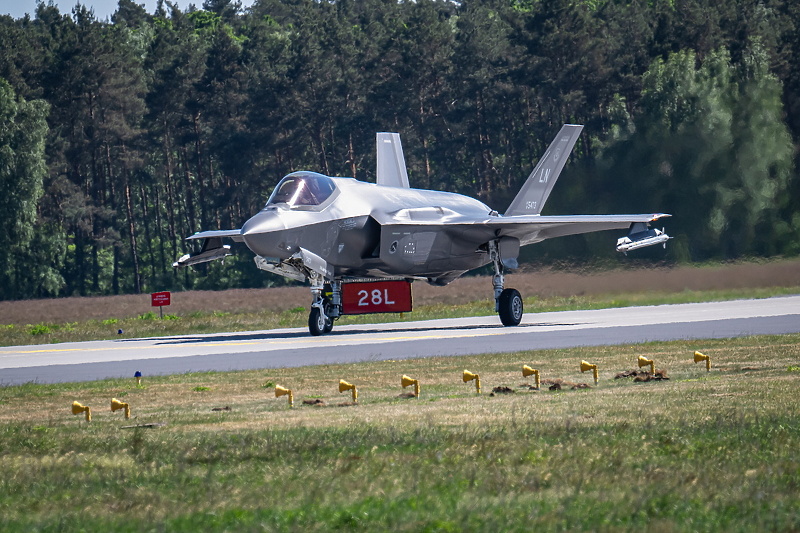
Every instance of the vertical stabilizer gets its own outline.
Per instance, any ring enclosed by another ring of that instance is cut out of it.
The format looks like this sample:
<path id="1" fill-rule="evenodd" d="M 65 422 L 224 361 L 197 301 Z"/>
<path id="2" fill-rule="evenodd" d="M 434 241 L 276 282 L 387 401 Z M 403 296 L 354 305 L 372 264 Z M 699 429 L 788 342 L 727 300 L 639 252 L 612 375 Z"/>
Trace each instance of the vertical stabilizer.
<path id="1" fill-rule="evenodd" d="M 539 215 L 573 148 L 576 141 L 582 130 L 583 126 L 565 124 L 560 131 L 536 166 L 507 210 L 504 216 L 527 215 Z"/>
<path id="2" fill-rule="evenodd" d="M 406 188 L 410 188 L 400 137 L 398 133 L 377 133 L 376 143 L 377 147 L 377 184 L 387 186 Z"/>

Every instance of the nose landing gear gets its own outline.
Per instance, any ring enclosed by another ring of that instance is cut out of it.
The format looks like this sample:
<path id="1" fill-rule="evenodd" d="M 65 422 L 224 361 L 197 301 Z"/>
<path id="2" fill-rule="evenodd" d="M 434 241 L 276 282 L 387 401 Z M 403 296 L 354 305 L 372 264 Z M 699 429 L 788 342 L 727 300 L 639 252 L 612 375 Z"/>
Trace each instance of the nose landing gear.
<path id="1" fill-rule="evenodd" d="M 333 281 L 329 284 L 326 284 L 321 276 L 311 276 L 313 300 L 308 322 L 309 331 L 312 336 L 318 336 L 332 332 L 334 320 L 341 315 L 341 281 Z"/>
<path id="2" fill-rule="evenodd" d="M 318 307 L 312 307 L 308 321 L 309 331 L 312 336 L 317 336 L 328 333 L 333 330 L 333 319 L 329 317 Z"/>

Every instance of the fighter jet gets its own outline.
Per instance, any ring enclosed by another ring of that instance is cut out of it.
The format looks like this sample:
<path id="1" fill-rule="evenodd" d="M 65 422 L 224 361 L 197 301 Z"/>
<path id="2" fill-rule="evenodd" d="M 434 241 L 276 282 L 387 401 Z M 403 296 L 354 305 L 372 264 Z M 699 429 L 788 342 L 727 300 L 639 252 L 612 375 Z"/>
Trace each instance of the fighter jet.
<path id="1" fill-rule="evenodd" d="M 582 125 L 564 125 L 503 215 L 482 202 L 460 194 L 410 188 L 399 134 L 377 133 L 377 184 L 363 182 L 352 178 L 332 177 L 309 171 L 292 172 L 276 185 L 264 208 L 237 229 L 198 232 L 186 240 L 204 239 L 201 253 L 184 255 L 172 266 L 183 267 L 226 257 L 231 253 L 223 238 L 245 243 L 254 254 L 257 268 L 295 280 L 310 283 L 312 300 L 308 324 L 312 336 L 331 332 L 334 320 L 344 315 L 383 312 L 406 312 L 412 309 L 411 282 L 420 280 L 443 287 L 473 269 L 492 263 L 495 307 L 503 326 L 517 326 L 523 318 L 523 299 L 517 290 L 505 287 L 505 272 L 517 268 L 520 247 L 550 238 L 606 230 L 630 228 L 622 251 L 666 242 L 667 234 L 648 232 L 649 224 L 670 215 L 658 214 L 544 216 L 540 213 L 583 127 Z"/>

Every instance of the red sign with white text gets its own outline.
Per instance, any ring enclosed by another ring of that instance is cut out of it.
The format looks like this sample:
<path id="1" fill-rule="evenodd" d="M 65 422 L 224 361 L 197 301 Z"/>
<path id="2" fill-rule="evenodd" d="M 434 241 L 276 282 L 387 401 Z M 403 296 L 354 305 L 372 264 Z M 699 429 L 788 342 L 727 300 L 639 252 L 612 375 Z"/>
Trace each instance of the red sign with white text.
<path id="1" fill-rule="evenodd" d="M 166 306 L 170 305 L 170 298 L 171 294 L 167 291 L 163 292 L 157 292 L 151 294 L 151 301 L 153 307 L 160 306 Z"/>
<path id="2" fill-rule="evenodd" d="M 404 281 L 379 281 L 381 282 L 358 283 L 343 284 L 342 291 L 343 314 L 348 315 L 378 313 L 393 313 L 410 312 L 412 308 L 411 283 Z"/>

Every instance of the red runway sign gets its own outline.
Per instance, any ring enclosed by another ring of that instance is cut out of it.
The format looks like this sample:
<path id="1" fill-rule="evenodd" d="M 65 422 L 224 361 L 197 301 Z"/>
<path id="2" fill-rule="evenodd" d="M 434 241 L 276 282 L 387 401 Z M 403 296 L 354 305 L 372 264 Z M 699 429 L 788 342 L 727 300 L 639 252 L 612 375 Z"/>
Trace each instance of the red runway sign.
<path id="1" fill-rule="evenodd" d="M 170 298 L 171 294 L 167 291 L 163 292 L 157 292 L 151 294 L 151 301 L 153 307 L 159 306 L 166 306 L 170 305 Z"/>
<path id="2" fill-rule="evenodd" d="M 382 281 L 380 282 L 342 284 L 342 293 L 343 314 L 348 315 L 378 313 L 393 313 L 410 312 L 412 308 L 411 283 L 404 281 Z"/>

